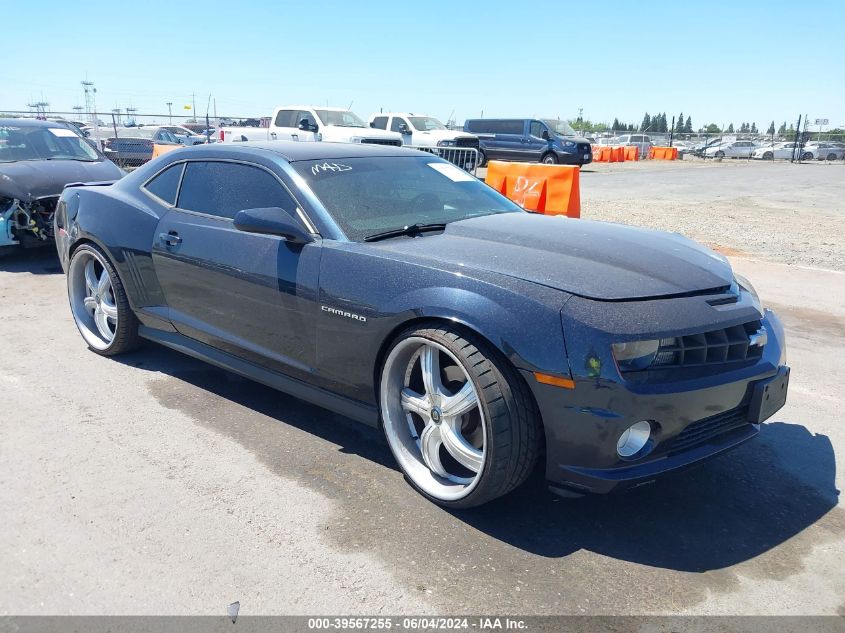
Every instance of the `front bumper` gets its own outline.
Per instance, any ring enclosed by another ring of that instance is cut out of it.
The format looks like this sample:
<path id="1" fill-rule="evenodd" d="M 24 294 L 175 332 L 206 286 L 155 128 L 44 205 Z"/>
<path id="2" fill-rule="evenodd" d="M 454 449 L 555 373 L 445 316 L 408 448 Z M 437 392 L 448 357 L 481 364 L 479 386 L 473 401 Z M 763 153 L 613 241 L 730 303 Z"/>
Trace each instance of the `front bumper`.
<path id="1" fill-rule="evenodd" d="M 591 163 L 593 159 L 591 150 L 587 152 L 573 153 L 565 152 L 561 151 L 557 151 L 556 154 L 557 155 L 559 164 L 570 165 L 578 165 L 580 166 Z"/>
<path id="2" fill-rule="evenodd" d="M 783 326 L 773 313 L 766 311 L 762 321 L 769 337 L 762 357 L 751 366 L 669 382 L 633 383 L 621 379 L 615 366 L 598 368 L 592 375 L 573 366 L 575 389 L 566 389 L 539 383 L 527 371 L 525 376 L 533 392 L 542 416 L 546 438 L 546 478 L 552 490 L 562 494 L 604 493 L 648 484 L 665 475 L 688 468 L 748 441 L 759 432 L 760 423 L 783 405 L 789 369 L 785 366 Z M 616 453 L 617 440 L 630 425 L 643 420 L 651 421 L 652 433 L 647 449 L 633 459 L 623 459 Z M 760 408 L 761 393 L 766 383 L 783 387 L 783 400 L 773 401 L 771 406 Z M 582 348 L 566 340 L 570 361 L 584 351 L 597 357 L 595 341 Z"/>

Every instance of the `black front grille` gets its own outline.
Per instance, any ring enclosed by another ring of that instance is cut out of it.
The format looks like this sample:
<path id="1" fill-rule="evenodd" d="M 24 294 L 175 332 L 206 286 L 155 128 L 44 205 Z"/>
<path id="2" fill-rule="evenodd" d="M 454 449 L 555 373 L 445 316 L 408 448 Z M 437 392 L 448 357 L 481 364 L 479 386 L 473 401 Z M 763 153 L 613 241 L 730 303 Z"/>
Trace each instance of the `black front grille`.
<path id="1" fill-rule="evenodd" d="M 579 143 L 578 146 L 578 152 L 583 154 L 591 152 L 591 148 L 590 144 L 586 143 Z"/>
<path id="2" fill-rule="evenodd" d="M 622 369 L 626 372 L 709 366 L 721 364 L 735 364 L 755 362 L 762 356 L 765 339 L 757 339 L 756 344 L 752 345 L 752 336 L 756 335 L 763 329 L 760 319 L 743 324 L 690 335 L 661 339 L 658 351 L 650 366 L 643 369 Z"/>
<path id="3" fill-rule="evenodd" d="M 456 147 L 465 147 L 479 149 L 479 140 L 476 138 L 457 138 L 456 141 Z"/>
<path id="4" fill-rule="evenodd" d="M 369 144 L 374 144 L 392 146 L 402 146 L 402 141 L 397 139 L 395 140 L 390 139 L 370 138 L 366 138 L 362 140 L 362 143 Z"/>
<path id="5" fill-rule="evenodd" d="M 691 424 L 673 439 L 671 439 L 668 448 L 668 454 L 674 454 L 679 453 L 706 442 L 713 438 L 750 424 L 748 420 L 748 407 L 744 406 L 699 421 Z"/>

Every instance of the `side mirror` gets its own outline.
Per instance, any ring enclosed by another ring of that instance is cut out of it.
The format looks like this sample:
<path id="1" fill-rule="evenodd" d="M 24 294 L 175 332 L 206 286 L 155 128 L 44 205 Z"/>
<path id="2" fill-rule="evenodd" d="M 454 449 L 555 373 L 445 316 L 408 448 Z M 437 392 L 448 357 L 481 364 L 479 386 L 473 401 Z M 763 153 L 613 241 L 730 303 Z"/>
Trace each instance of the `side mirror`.
<path id="1" fill-rule="evenodd" d="M 402 122 L 399 126 L 399 133 L 404 134 L 411 134 L 411 132 L 407 125 L 403 123 Z"/>
<path id="2" fill-rule="evenodd" d="M 308 119 L 302 119 L 298 125 L 298 129 L 305 131 L 317 131 L 317 126 L 310 123 Z"/>
<path id="3" fill-rule="evenodd" d="M 304 244 L 312 242 L 313 238 L 283 209 L 275 207 L 241 210 L 234 216 L 234 225 L 236 229 L 251 233 L 282 236 L 290 244 Z"/>
<path id="4" fill-rule="evenodd" d="M 541 135 L 544 140 L 549 140 L 550 138 L 550 136 L 548 130 L 543 130 L 542 135 Z"/>

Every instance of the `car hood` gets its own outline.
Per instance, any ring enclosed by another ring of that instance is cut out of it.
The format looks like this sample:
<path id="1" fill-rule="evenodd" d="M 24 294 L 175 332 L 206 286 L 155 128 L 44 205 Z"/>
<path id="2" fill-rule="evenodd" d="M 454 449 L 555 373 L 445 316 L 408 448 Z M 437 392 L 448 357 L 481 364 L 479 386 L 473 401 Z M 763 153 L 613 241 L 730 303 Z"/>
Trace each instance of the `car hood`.
<path id="1" fill-rule="evenodd" d="M 11 163 L 0 163 L 0 196 L 13 198 L 23 201 L 28 201 L 47 196 L 59 196 L 66 184 L 78 182 L 105 181 L 120 179 L 124 173 L 110 161 L 88 162 L 68 160 L 43 160 L 39 161 L 22 161 Z"/>
<path id="2" fill-rule="evenodd" d="M 428 259 L 431 265 L 442 267 L 444 263 L 452 270 L 479 269 L 555 288 L 572 294 L 599 300 L 626 300 L 689 294 L 729 286 L 733 277 L 731 266 L 724 257 L 680 235 L 610 223 L 524 213 L 511 213 L 486 216 L 450 223 L 442 234 L 425 234 L 416 238 L 404 238 L 375 243 L 399 256 Z"/>

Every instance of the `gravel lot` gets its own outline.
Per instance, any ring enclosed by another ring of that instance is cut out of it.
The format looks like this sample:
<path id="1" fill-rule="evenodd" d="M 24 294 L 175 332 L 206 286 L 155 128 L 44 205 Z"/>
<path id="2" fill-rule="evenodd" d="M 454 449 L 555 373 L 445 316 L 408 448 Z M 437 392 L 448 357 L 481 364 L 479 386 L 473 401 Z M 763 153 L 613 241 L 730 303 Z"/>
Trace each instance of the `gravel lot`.
<path id="1" fill-rule="evenodd" d="M 0 380 L 4 402 L 0 420 L 0 502 L 3 508 L 4 546 L 0 551 L 0 614 L 223 614 L 228 604 L 239 599 L 242 614 L 372 613 L 658 614 L 662 613 L 845 614 L 845 515 L 840 500 L 845 441 L 841 412 L 845 389 L 845 239 L 843 235 L 843 168 L 837 165 L 724 164 L 598 165 L 582 174 L 584 216 L 676 230 L 746 256 L 732 258 L 736 268 L 754 280 L 765 301 L 779 312 L 786 324 L 792 377 L 790 400 L 754 441 L 695 470 L 621 496 L 565 500 L 551 496 L 538 482 L 479 511 L 448 513 L 426 502 L 405 484 L 378 432 L 152 344 L 117 361 L 89 353 L 72 324 L 58 262 L 50 251 L 0 260 Z"/>
<path id="2" fill-rule="evenodd" d="M 730 255 L 753 256 L 776 262 L 845 270 L 845 166 L 842 162 L 798 164 L 742 160 L 706 161 L 692 159 L 681 161 L 644 161 L 637 163 L 599 163 L 585 167 L 581 176 L 582 217 L 675 231 L 712 246 Z"/>

